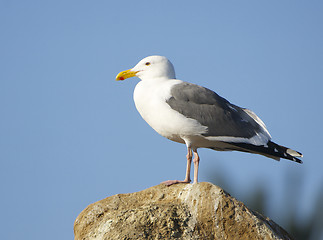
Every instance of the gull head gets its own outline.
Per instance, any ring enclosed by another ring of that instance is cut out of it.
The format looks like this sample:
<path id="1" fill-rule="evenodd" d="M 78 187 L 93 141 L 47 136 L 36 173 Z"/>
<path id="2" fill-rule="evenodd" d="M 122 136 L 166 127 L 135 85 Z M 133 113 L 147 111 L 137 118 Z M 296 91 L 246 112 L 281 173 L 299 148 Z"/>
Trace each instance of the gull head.
<path id="1" fill-rule="evenodd" d="M 162 56 L 150 56 L 141 60 L 136 66 L 131 69 L 123 71 L 118 74 L 116 78 L 117 81 L 122 80 L 124 80 L 128 78 L 136 76 L 137 77 L 144 81 L 146 80 L 153 79 L 163 78 L 164 79 L 175 79 L 175 71 L 173 65 L 166 57 Z"/>

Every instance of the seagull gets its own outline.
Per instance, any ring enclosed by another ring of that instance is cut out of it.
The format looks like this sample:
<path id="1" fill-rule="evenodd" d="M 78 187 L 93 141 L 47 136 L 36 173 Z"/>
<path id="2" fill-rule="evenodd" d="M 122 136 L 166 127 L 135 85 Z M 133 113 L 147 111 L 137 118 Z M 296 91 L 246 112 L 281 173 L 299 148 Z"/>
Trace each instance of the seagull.
<path id="1" fill-rule="evenodd" d="M 198 183 L 198 171 L 200 159 L 197 148 L 207 148 L 219 151 L 238 151 L 259 154 L 279 161 L 281 157 L 298 163 L 303 163 L 298 157 L 304 156 L 301 153 L 286 147 L 277 144 L 271 141 L 271 136 L 262 120 L 251 110 L 237 106 L 233 104 L 210 89 L 191 83 L 176 79 L 173 65 L 165 56 L 150 56 L 143 59 L 131 69 L 120 72 L 116 77 L 117 82 L 132 77 L 138 77 L 141 81 L 136 85 L 133 96 L 136 108 L 144 120 L 158 133 L 162 136 L 176 142 L 186 144 L 187 150 L 186 158 L 187 162 L 186 175 L 184 180 L 168 180 L 162 183 L 168 186 L 179 183 L 191 183 L 190 175 L 192 158 L 194 166 L 194 183 Z"/>

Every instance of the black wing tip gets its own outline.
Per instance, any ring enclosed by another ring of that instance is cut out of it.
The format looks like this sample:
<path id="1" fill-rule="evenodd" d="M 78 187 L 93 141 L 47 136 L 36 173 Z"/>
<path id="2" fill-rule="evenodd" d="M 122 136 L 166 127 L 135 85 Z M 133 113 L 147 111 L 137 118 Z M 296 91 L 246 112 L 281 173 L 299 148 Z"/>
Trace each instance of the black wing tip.
<path id="1" fill-rule="evenodd" d="M 303 164 L 303 161 L 298 158 L 295 157 L 286 153 L 277 157 L 279 157 L 279 161 L 281 159 L 283 159 L 289 160 L 300 164 Z M 274 157 L 278 155 L 271 154 L 271 156 L 273 156 Z M 303 157 L 302 155 L 299 157 Z M 269 157 L 270 157 L 270 156 L 266 156 Z"/>
<path id="2" fill-rule="evenodd" d="M 293 157 L 292 161 L 302 164 L 303 164 L 303 161 L 297 158 Z"/>
<path id="3" fill-rule="evenodd" d="M 286 148 L 285 150 L 285 154 L 283 155 L 287 154 L 289 156 L 285 159 L 288 159 L 296 162 L 301 164 L 304 162 L 298 158 L 296 157 L 303 157 L 303 154 L 300 152 L 293 150 L 289 148 Z"/>
<path id="4" fill-rule="evenodd" d="M 267 145 L 256 145 L 245 143 L 231 143 L 229 144 L 234 145 L 240 148 L 235 150 L 241 151 L 245 151 L 247 152 L 259 154 L 279 161 L 281 158 L 285 159 L 301 164 L 304 162 L 298 158 L 296 157 L 303 157 L 303 154 L 294 150 L 285 147 L 277 144 L 273 142 L 269 141 Z"/>

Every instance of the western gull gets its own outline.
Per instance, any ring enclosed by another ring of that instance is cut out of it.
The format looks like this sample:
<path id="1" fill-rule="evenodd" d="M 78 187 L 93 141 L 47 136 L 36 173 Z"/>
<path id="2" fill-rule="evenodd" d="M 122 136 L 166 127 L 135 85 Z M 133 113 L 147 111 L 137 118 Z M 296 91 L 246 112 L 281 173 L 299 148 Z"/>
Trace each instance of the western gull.
<path id="1" fill-rule="evenodd" d="M 137 77 L 142 80 L 136 85 L 133 96 L 136 108 L 144 120 L 159 134 L 173 141 L 186 144 L 187 150 L 187 163 L 186 176 L 183 181 L 177 180 L 169 180 L 162 183 L 169 185 L 180 183 L 187 183 L 191 182 L 190 176 L 191 164 L 193 157 L 194 169 L 194 183 L 198 183 L 198 170 L 200 159 L 197 148 L 208 148 L 220 151 L 239 151 L 260 154 L 279 161 L 281 157 L 301 164 L 303 162 L 296 157 L 303 157 L 301 153 L 286 147 L 277 144 L 271 141 L 271 136 L 262 120 L 253 112 L 248 109 L 239 107 L 231 103 L 214 92 L 204 87 L 176 79 L 173 65 L 166 57 L 160 56 L 150 56 L 141 60 L 136 66 L 131 69 L 121 72 L 117 75 L 116 80 L 124 80 L 131 77 Z"/>

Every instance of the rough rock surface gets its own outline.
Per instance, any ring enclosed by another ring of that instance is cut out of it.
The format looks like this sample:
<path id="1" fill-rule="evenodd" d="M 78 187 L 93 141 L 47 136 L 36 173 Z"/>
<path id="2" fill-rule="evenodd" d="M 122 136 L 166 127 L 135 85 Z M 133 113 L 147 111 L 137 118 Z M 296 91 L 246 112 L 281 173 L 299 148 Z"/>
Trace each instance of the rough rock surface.
<path id="1" fill-rule="evenodd" d="M 203 182 L 196 184 L 179 184 L 168 187 L 162 185 L 158 185 L 139 192 L 128 194 L 118 194 L 104 199 L 90 205 L 84 210 L 80 214 L 75 221 L 74 226 L 74 230 L 75 240 L 102 239 L 107 239 L 111 240 L 118 239 L 203 239 L 292 239 L 287 232 L 271 220 L 249 209 L 242 203 L 237 200 L 220 188 L 210 183 Z"/>

